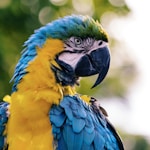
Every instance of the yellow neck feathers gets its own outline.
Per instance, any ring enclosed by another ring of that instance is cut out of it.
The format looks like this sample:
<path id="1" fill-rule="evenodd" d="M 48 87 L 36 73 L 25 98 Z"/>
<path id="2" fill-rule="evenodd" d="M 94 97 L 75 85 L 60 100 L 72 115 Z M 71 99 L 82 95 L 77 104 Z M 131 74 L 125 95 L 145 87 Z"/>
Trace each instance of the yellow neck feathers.
<path id="1" fill-rule="evenodd" d="M 48 39 L 42 48 L 37 47 L 37 51 L 38 55 L 37 56 L 33 61 L 29 63 L 29 65 L 26 70 L 27 70 L 28 74 L 24 76 L 21 82 L 17 87 L 19 92 L 32 91 L 35 97 L 36 94 L 36 100 L 41 98 L 53 104 L 54 103 L 58 104 L 62 97 L 64 93 L 68 94 L 72 94 L 70 93 L 72 89 L 70 86 L 66 87 L 63 87 L 56 83 L 54 74 L 51 70 L 51 68 L 50 68 L 52 63 L 55 63 L 54 59 L 56 55 L 57 54 L 63 50 L 63 46 L 64 46 L 62 41 L 53 39 Z M 70 91 L 69 92 L 69 93 L 66 92 Z"/>
<path id="2" fill-rule="evenodd" d="M 63 87 L 56 83 L 54 75 L 50 68 L 51 63 L 55 63 L 54 59 L 57 53 L 63 50 L 63 42 L 59 40 L 52 39 L 48 39 L 45 43 L 42 48 L 37 47 L 37 57 L 33 61 L 29 63 L 27 69 L 26 69 L 28 73 L 22 79 L 17 87 L 18 90 L 11 95 L 10 110 L 10 117 L 8 121 L 7 131 L 7 141 L 9 145 L 9 150 L 53 150 L 53 137 L 51 131 L 51 126 L 48 115 L 50 108 L 53 104 L 59 104 L 60 101 L 65 94 L 71 95 L 75 93 L 73 88 L 69 86 L 67 87 Z"/>

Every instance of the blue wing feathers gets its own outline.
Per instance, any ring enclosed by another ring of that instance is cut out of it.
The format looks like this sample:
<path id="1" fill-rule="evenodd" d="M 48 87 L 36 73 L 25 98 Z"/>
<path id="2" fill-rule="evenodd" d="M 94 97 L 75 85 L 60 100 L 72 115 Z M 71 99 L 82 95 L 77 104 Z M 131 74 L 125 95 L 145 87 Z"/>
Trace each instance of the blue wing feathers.
<path id="1" fill-rule="evenodd" d="M 88 150 L 106 150 L 104 149 L 111 150 L 119 150 L 118 140 L 116 139 L 116 135 L 113 133 L 118 134 L 114 132 L 113 131 L 109 126 L 110 124 L 107 125 L 107 120 L 103 114 L 98 110 L 95 111 L 95 108 L 88 105 L 84 102 L 77 96 L 65 96 L 58 106 L 54 105 L 51 110 L 49 116 L 50 114 L 50 121 L 51 119 L 53 133 L 55 136 L 54 138 L 57 142 L 57 150 Z M 62 121 L 60 126 L 60 121 L 58 121 L 58 115 L 59 117 L 60 115 L 59 119 L 63 120 Z M 61 114 L 56 111 L 60 111 L 61 109 Z M 59 124 L 59 128 L 58 126 L 57 124 Z"/>
<path id="2" fill-rule="evenodd" d="M 8 103 L 2 102 L 0 104 L 0 150 L 2 150 L 5 144 L 5 137 L 4 133 L 6 122 L 7 124 L 8 117 L 6 111 L 7 113 L 7 109 Z"/>

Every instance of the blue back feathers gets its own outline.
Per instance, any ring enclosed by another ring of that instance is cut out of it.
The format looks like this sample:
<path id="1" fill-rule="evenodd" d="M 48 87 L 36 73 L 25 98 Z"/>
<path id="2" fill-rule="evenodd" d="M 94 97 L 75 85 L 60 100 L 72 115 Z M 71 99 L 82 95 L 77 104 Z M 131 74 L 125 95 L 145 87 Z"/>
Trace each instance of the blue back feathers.
<path id="1" fill-rule="evenodd" d="M 17 86 L 20 81 L 25 74 L 27 73 L 26 70 L 27 67 L 29 62 L 33 60 L 36 56 L 37 55 L 36 48 L 37 47 L 42 47 L 45 42 L 47 38 L 52 38 L 57 39 L 64 40 L 71 37 L 72 36 L 83 37 L 81 38 L 88 37 L 93 37 L 97 39 L 101 39 L 105 41 L 109 40 L 108 39 L 106 34 L 103 30 L 99 23 L 95 22 L 92 18 L 83 16 L 73 15 L 71 16 L 67 16 L 54 21 L 46 25 L 35 31 L 36 32 L 32 35 L 30 37 L 24 44 L 25 49 L 23 50 L 22 55 L 15 69 L 14 75 L 11 81 L 14 80 L 14 86 L 13 84 L 12 92 L 13 92 L 17 90 Z"/>
<path id="2" fill-rule="evenodd" d="M 107 120 L 103 114 L 99 112 L 95 113 L 95 109 L 94 109 L 89 105 L 82 101 L 79 97 L 75 96 L 65 96 L 62 101 L 61 101 L 59 106 L 54 105 L 50 111 L 50 120 L 52 124 L 52 126 L 54 138 L 57 142 L 55 143 L 57 148 L 57 150 L 118 150 L 122 148 L 120 147 L 119 146 L 119 142 L 117 138 L 116 139 L 116 134 L 117 133 L 112 130 L 111 131 L 110 125 Z"/>

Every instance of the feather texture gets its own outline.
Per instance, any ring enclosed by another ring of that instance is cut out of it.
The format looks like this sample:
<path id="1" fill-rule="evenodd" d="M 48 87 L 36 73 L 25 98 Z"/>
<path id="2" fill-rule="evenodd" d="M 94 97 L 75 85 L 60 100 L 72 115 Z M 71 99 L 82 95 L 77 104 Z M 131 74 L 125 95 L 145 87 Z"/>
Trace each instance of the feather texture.
<path id="1" fill-rule="evenodd" d="M 76 95 L 74 96 L 65 96 L 62 101 L 61 101 L 59 106 L 55 105 L 51 108 L 50 113 L 50 118 L 52 125 L 52 133 L 53 131 L 55 141 L 57 141 L 57 150 L 83 150 L 87 149 L 94 150 L 120 150 L 119 143 L 114 134 L 118 134 L 112 130 L 111 129 L 107 120 L 100 110 L 96 110 L 95 107 L 93 107 L 85 102 L 80 98 Z M 57 118 L 59 118 L 59 122 L 58 120 Z"/>
<path id="2" fill-rule="evenodd" d="M 6 125 L 8 118 L 7 112 L 8 108 L 8 103 L 2 102 L 0 104 L 0 150 L 2 150 L 5 146 L 5 140 L 6 136 L 4 132 L 6 128 Z"/>

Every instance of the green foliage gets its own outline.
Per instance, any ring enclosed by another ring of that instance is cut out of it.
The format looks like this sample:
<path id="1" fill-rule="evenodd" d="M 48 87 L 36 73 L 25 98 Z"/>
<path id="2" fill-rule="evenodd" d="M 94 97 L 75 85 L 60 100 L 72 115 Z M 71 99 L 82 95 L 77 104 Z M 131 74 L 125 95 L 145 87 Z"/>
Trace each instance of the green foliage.
<path id="1" fill-rule="evenodd" d="M 136 138 L 136 142 L 133 149 L 136 150 L 149 150 L 150 149 L 150 145 L 147 139 L 146 139 L 141 136 L 137 136 Z"/>
<path id="2" fill-rule="evenodd" d="M 123 135 L 122 135 L 124 143 L 125 150 L 149 150 L 150 148 L 150 143 L 148 139 L 149 138 L 143 137 L 145 136 L 135 135 L 129 134 L 125 134 Z"/>

